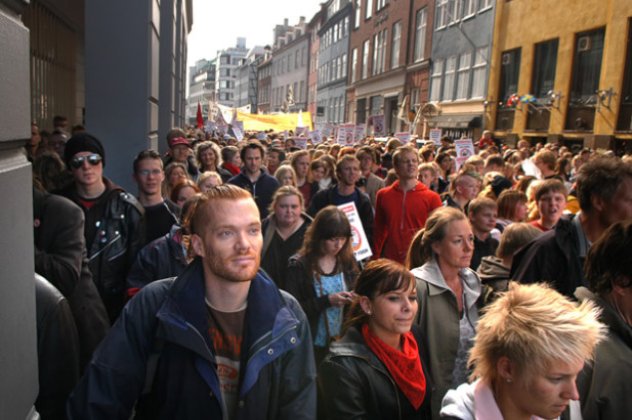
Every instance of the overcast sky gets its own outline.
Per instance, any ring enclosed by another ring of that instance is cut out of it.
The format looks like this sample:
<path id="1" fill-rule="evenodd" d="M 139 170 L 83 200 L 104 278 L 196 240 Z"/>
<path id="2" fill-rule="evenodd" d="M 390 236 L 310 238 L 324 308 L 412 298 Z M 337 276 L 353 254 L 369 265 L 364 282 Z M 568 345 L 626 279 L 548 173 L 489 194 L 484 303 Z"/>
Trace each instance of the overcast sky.
<path id="1" fill-rule="evenodd" d="M 245 37 L 248 50 L 255 45 L 263 46 L 272 44 L 273 26 L 283 23 L 284 18 L 288 18 L 290 25 L 298 23 L 299 17 L 304 15 L 308 23 L 319 8 L 319 4 L 326 0 L 193 0 L 193 24 L 192 29 L 188 36 L 188 66 L 192 65 L 201 58 L 209 59 L 215 56 L 218 50 L 235 46 L 237 37 Z"/>

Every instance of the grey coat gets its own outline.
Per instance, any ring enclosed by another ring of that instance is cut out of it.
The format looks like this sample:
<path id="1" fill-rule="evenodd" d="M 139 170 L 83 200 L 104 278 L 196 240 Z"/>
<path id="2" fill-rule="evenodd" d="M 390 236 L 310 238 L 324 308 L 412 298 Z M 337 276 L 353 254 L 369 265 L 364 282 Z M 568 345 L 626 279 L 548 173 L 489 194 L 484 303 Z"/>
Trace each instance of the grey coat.
<path id="1" fill-rule="evenodd" d="M 433 419 L 438 419 L 442 399 L 452 385 L 452 375 L 459 345 L 460 330 L 459 325 L 459 314 L 456 297 L 445 281 L 437 262 L 433 259 L 422 266 L 411 270 L 417 281 L 417 292 L 419 304 L 419 309 L 416 322 L 422 329 L 422 344 L 428 353 L 430 374 L 433 384 L 431 408 Z M 460 276 L 463 282 L 463 289 L 467 314 L 474 326 L 478 321 L 480 304 L 479 299 L 482 294 L 481 282 L 478 276 L 473 270 L 468 268 L 461 270 Z"/>

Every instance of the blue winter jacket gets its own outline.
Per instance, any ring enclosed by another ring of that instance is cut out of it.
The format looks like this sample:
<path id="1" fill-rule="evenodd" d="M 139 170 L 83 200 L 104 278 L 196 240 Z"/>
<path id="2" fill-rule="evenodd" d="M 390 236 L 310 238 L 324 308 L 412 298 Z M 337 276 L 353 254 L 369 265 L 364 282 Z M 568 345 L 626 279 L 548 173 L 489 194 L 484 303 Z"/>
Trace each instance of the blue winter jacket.
<path id="1" fill-rule="evenodd" d="M 136 419 L 223 419 L 222 405 L 213 347 L 207 332 L 207 308 L 204 301 L 205 291 L 202 262 L 198 257 L 178 278 L 154 282 L 141 290 L 125 307 L 119 319 L 96 352 L 87 370 L 68 401 L 69 419 L 129 419 L 134 409 Z M 261 270 L 252 282 L 249 292 L 242 348 L 239 397 L 234 419 L 316 419 L 316 388 L 313 349 L 307 320 L 297 301 L 287 293 L 280 291 Z"/>

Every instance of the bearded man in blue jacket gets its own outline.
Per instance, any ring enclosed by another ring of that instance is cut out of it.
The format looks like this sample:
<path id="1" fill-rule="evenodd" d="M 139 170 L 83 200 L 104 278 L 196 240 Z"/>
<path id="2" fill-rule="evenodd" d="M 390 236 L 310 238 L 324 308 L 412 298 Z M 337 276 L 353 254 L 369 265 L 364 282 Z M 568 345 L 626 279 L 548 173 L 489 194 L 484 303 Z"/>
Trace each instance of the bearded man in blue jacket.
<path id="1" fill-rule="evenodd" d="M 120 318 L 97 351 L 86 372 L 68 401 L 68 413 L 70 419 L 129 419 L 133 414 L 140 419 L 316 419 L 316 393 L 315 370 L 311 338 L 306 317 L 295 299 L 279 289 L 259 268 L 262 236 L 258 209 L 250 193 L 234 185 L 221 185 L 200 198 L 191 221 L 191 246 L 196 258 L 178 278 L 155 282 L 142 289 L 125 307 Z"/>

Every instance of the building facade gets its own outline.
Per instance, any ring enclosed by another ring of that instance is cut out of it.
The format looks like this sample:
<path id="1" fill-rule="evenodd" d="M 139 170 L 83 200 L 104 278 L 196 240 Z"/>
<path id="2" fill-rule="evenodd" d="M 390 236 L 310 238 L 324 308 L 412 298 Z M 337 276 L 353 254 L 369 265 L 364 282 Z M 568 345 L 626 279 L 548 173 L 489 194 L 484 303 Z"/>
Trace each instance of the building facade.
<path id="1" fill-rule="evenodd" d="M 456 139 L 463 137 L 470 138 L 478 138 L 483 130 L 488 77 L 490 65 L 490 52 L 494 27 L 495 0 L 467 0 L 463 1 L 445 0 L 435 0 L 431 55 L 432 61 L 429 85 L 429 99 L 431 103 L 424 111 L 428 128 L 441 128 L 444 134 Z"/>
<path id="2" fill-rule="evenodd" d="M 242 107 L 250 105 L 251 109 L 255 109 L 257 105 L 257 94 L 258 88 L 257 83 L 258 77 L 257 73 L 259 64 L 264 58 L 265 48 L 261 46 L 256 46 L 250 49 L 242 61 L 240 66 L 236 70 L 235 91 L 237 96 L 235 107 Z"/>
<path id="3" fill-rule="evenodd" d="M 272 60 L 271 54 L 267 53 L 261 63 L 259 64 L 257 76 L 258 80 L 258 95 L 257 108 L 252 111 L 262 114 L 270 113 L 271 105 L 270 100 L 271 102 Z"/>
<path id="4" fill-rule="evenodd" d="M 198 102 L 201 106 L 202 114 L 205 118 L 208 114 L 209 108 L 209 101 L 214 100 L 215 90 L 216 64 L 216 57 L 211 60 L 201 59 L 196 62 L 195 65 L 189 68 L 189 90 L 187 114 L 187 120 L 189 124 L 194 125 L 196 124 Z"/>
<path id="5" fill-rule="evenodd" d="M 321 2 L 320 9 L 312 18 L 308 24 L 307 30 L 310 38 L 309 61 L 308 78 L 307 89 L 308 93 L 307 98 L 307 109 L 310 113 L 313 121 L 318 117 L 317 104 L 318 74 L 320 39 L 318 33 L 322 25 L 323 18 L 325 14 L 325 4 Z"/>
<path id="6" fill-rule="evenodd" d="M 324 15 L 322 19 L 322 25 L 318 31 L 319 45 L 317 68 L 317 101 L 315 119 L 316 128 L 320 128 L 327 123 L 339 124 L 345 122 L 345 112 L 348 64 L 349 40 L 353 7 L 351 0 L 329 0 L 324 6 Z"/>
<path id="7" fill-rule="evenodd" d="M 347 120 L 360 124 L 368 122 L 371 116 L 383 115 L 386 134 L 410 128 L 407 123 L 396 118 L 406 95 L 406 88 L 412 90 L 416 83 L 422 83 L 415 78 L 410 77 L 411 82 L 407 83 L 410 44 L 413 39 L 410 35 L 415 3 L 411 1 L 365 0 L 354 0 L 353 6 L 349 53 L 349 69 L 347 95 Z M 413 68 L 411 72 L 422 70 L 421 68 Z"/>
<path id="8" fill-rule="evenodd" d="M 170 128 L 186 124 L 186 75 L 187 37 L 192 25 L 192 0 L 146 0 L 131 4 L 121 0 L 102 2 L 33 0 L 23 12 L 23 20 L 31 35 L 30 52 L 31 118 L 39 124 L 41 129 L 51 130 L 53 115 L 67 116 L 70 126 L 81 123 L 89 131 L 102 140 L 108 153 L 122 158 L 110 160 L 105 170 L 107 175 L 124 187 L 133 191 L 135 186 L 129 176 L 133 158 L 128 150 L 141 150 L 150 147 L 166 150 L 165 135 Z"/>
<path id="9" fill-rule="evenodd" d="M 245 38 L 238 38 L 235 47 L 227 48 L 218 52 L 216 63 L 216 74 L 215 78 L 216 82 L 215 86 L 217 102 L 224 106 L 235 107 L 238 99 L 237 97 L 238 93 L 236 89 L 237 71 L 248 52 Z"/>
<path id="10" fill-rule="evenodd" d="M 540 0 L 514 0 L 510 2 L 498 2 L 497 8 L 488 97 L 487 117 L 495 135 L 510 142 L 523 137 L 535 142 L 561 142 L 572 145 L 621 149 L 630 148 L 632 137 L 632 40 L 631 36 L 632 2 L 624 0 L 586 0 L 551 2 Z"/>
<path id="11" fill-rule="evenodd" d="M 271 112 L 296 112 L 307 109 L 307 91 L 308 79 L 310 38 L 307 32 L 307 25 L 304 17 L 301 17 L 298 24 L 290 27 L 277 37 L 272 48 L 271 105 Z"/>

